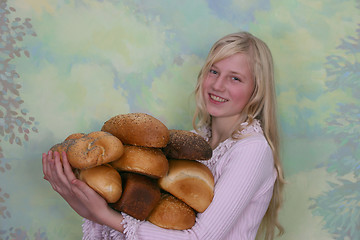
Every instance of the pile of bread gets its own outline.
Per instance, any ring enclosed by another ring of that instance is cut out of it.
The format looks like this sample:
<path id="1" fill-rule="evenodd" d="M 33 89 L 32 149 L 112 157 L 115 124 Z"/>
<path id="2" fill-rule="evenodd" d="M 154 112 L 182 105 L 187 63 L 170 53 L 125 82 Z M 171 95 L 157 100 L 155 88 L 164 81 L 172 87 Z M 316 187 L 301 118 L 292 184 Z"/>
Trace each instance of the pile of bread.
<path id="1" fill-rule="evenodd" d="M 64 141 L 53 146 L 50 150 L 60 152 L 65 151 L 69 162 L 78 178 L 84 181 L 104 198 L 113 209 L 127 214 L 139 220 L 147 220 L 156 225 L 163 228 L 182 230 L 190 228 L 195 224 L 195 213 L 204 211 L 211 203 L 214 193 L 214 179 L 210 170 L 203 164 L 195 160 L 209 160 L 212 155 L 212 150 L 209 144 L 200 136 L 192 132 L 181 130 L 169 129 L 159 120 L 145 113 L 131 113 L 117 115 L 106 121 L 100 130 L 86 134 L 82 133 L 74 133 L 67 137 Z"/>

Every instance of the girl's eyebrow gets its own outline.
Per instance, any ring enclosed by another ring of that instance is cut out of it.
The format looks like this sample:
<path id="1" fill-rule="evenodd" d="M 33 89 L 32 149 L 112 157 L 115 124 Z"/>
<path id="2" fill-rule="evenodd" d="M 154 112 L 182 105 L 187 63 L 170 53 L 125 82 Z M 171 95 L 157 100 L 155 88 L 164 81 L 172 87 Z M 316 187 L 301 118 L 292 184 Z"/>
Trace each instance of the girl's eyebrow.
<path id="1" fill-rule="evenodd" d="M 212 65 L 211 65 L 210 69 L 213 68 L 219 69 L 218 68 L 218 66 L 217 68 L 215 64 L 214 64 Z"/>

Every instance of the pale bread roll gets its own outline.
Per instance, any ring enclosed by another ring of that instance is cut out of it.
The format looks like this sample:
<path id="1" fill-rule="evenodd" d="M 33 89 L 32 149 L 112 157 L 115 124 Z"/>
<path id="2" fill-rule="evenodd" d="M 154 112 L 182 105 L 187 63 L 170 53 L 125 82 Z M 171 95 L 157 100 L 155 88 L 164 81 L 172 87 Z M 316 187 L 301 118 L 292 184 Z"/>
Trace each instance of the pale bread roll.
<path id="1" fill-rule="evenodd" d="M 106 164 L 105 165 L 97 166 L 92 168 L 84 169 L 80 170 L 78 174 L 78 178 L 86 183 L 93 189 L 98 193 L 109 203 L 113 203 L 117 202 L 120 198 L 122 194 L 122 182 L 120 174 L 113 168 L 110 165 Z"/>
<path id="2" fill-rule="evenodd" d="M 113 167 L 119 171 L 133 172 L 149 176 L 149 177 L 158 178 L 162 177 L 166 175 L 168 171 L 169 165 L 167 158 L 161 150 L 157 148 L 141 147 L 140 146 L 124 145 L 124 152 L 121 157 L 117 160 L 110 163 Z"/>
<path id="3" fill-rule="evenodd" d="M 70 165 L 75 168 L 81 169 L 90 168 L 111 162 L 116 160 L 122 156 L 124 149 L 122 142 L 118 138 L 114 136 L 109 133 L 101 131 L 97 131 L 88 134 L 84 136 L 77 139 L 73 139 L 69 146 L 67 148 L 67 155 Z"/>
<path id="4" fill-rule="evenodd" d="M 153 210 L 149 216 L 147 220 L 152 223 L 162 228 L 168 229 L 181 230 L 185 230 L 191 228 L 195 223 L 196 216 L 194 210 L 189 206 L 182 201 L 170 194 L 163 194 L 161 199 Z"/>
<path id="5" fill-rule="evenodd" d="M 126 114 L 121 114 L 113 117 L 106 121 L 103 126 L 101 130 L 108 132 L 115 136 L 119 138 L 123 144 L 148 147 L 161 148 L 166 146 L 169 140 L 169 132 L 167 127 L 159 120 L 155 118 L 150 115 L 143 113 L 130 113 Z"/>
<path id="6" fill-rule="evenodd" d="M 198 212 L 203 212 L 210 204 L 213 198 L 214 194 L 214 178 L 211 172 L 208 167 L 201 163 L 197 161 L 187 160 L 169 160 L 169 169 L 168 174 L 164 177 L 160 178 L 158 182 L 160 187 L 164 190 L 168 192 L 181 200 Z"/>
<path id="7" fill-rule="evenodd" d="M 197 134 L 189 131 L 183 130 L 170 129 L 169 132 L 170 136 L 169 141 L 167 145 L 163 150 L 167 158 L 172 159 L 200 160 L 209 160 L 212 156 L 212 149 L 208 142 L 204 138 Z"/>

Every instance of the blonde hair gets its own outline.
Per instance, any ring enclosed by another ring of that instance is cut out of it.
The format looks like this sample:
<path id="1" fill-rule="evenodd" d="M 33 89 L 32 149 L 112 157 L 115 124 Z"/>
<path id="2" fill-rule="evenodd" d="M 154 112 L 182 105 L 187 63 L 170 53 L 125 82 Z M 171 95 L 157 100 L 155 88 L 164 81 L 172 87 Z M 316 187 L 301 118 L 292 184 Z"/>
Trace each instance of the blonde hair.
<path id="1" fill-rule="evenodd" d="M 271 201 L 259 228 L 257 239 L 263 237 L 267 240 L 273 240 L 275 233 L 275 228 L 279 229 L 279 235 L 283 234 L 284 230 L 278 221 L 278 212 L 282 204 L 282 193 L 284 182 L 283 172 L 279 154 L 279 148 L 280 148 L 278 128 L 276 114 L 276 95 L 275 90 L 273 60 L 272 55 L 267 45 L 261 40 L 247 32 L 240 32 L 227 35 L 216 42 L 212 47 L 202 68 L 199 73 L 197 84 L 195 89 L 196 109 L 193 119 L 193 126 L 196 131 L 203 126 L 210 126 L 211 122 L 211 117 L 207 112 L 202 93 L 202 84 L 204 80 L 209 72 L 212 65 L 236 53 L 242 53 L 248 55 L 248 62 L 253 74 L 255 85 L 254 91 L 249 101 L 241 112 L 241 116 L 233 131 L 232 138 L 241 128 L 240 123 L 247 121 L 249 124 L 255 119 L 259 119 L 265 136 L 272 150 L 274 159 L 274 163 L 278 176 L 275 183 Z"/>

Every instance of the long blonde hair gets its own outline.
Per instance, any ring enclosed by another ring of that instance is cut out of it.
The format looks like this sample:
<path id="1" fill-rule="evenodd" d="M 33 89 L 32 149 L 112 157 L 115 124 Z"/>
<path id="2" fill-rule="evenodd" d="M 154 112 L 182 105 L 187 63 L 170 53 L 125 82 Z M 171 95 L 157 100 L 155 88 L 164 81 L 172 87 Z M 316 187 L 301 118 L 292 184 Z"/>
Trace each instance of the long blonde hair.
<path id="1" fill-rule="evenodd" d="M 202 93 L 202 84 L 213 64 L 234 54 L 241 53 L 248 55 L 249 65 L 253 73 L 255 84 L 254 91 L 249 101 L 242 111 L 240 119 L 234 128 L 232 136 L 234 137 L 237 132 L 241 129 L 240 123 L 247 121 L 249 124 L 255 119 L 259 119 L 265 136 L 272 150 L 274 160 L 274 164 L 278 175 L 274 186 L 273 195 L 266 213 L 261 222 L 257 236 L 257 240 L 261 237 L 266 240 L 272 240 L 275 235 L 275 228 L 278 229 L 279 235 L 283 234 L 284 230 L 278 221 L 278 212 L 282 205 L 283 200 L 282 193 L 284 182 L 283 169 L 281 164 L 279 151 L 280 147 L 276 111 L 276 96 L 275 89 L 273 60 L 272 55 L 267 45 L 261 40 L 247 32 L 240 32 L 227 35 L 219 40 L 213 45 L 203 66 L 199 73 L 197 84 L 195 89 L 196 109 L 193 119 L 193 126 L 196 131 L 203 126 L 210 126 L 211 122 L 211 117 L 207 112 Z"/>

